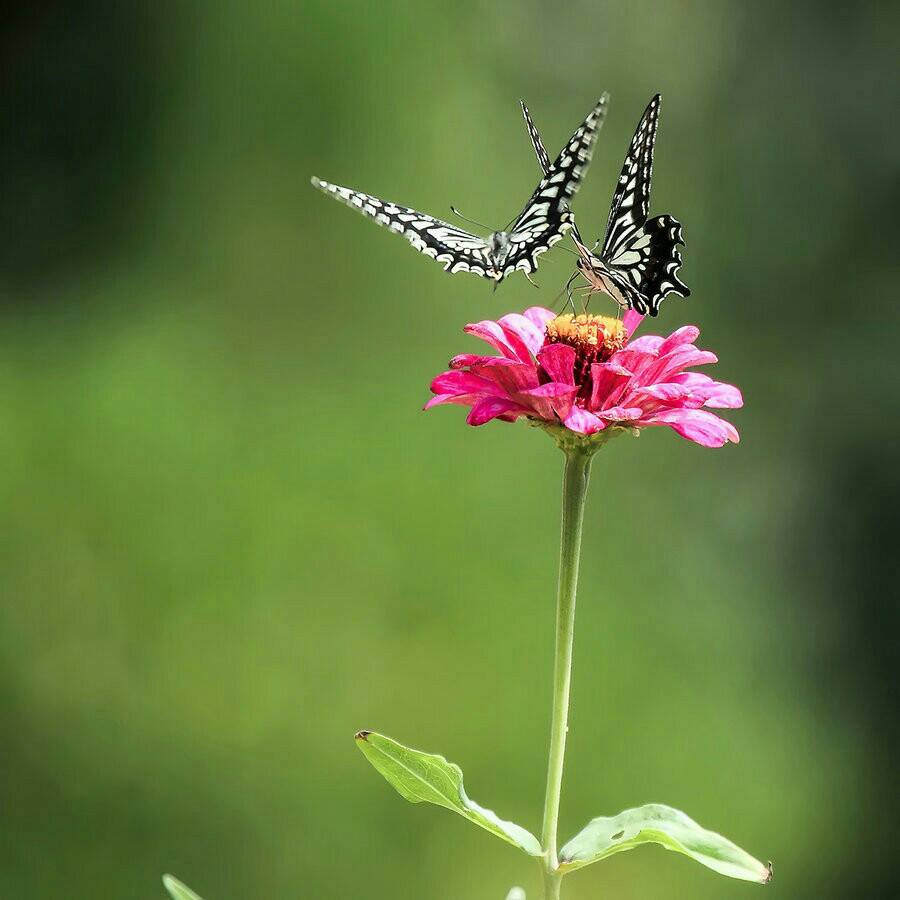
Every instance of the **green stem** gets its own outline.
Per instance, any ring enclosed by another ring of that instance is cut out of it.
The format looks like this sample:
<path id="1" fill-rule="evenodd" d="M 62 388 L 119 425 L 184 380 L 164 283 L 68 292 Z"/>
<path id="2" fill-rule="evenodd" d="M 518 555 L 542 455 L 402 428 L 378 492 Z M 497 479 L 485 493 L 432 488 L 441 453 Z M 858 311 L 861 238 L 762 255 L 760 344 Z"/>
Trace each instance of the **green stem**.
<path id="1" fill-rule="evenodd" d="M 574 617 L 584 508 L 594 448 L 567 448 L 563 482 L 561 536 L 557 604 L 552 723 L 542 833 L 545 899 L 559 900 L 561 875 L 558 871 L 557 840 L 558 820 L 566 741 L 574 634 Z"/>
<path id="2" fill-rule="evenodd" d="M 544 877 L 544 896 L 545 900 L 559 900 L 562 880 L 562 876 L 545 870 Z"/>

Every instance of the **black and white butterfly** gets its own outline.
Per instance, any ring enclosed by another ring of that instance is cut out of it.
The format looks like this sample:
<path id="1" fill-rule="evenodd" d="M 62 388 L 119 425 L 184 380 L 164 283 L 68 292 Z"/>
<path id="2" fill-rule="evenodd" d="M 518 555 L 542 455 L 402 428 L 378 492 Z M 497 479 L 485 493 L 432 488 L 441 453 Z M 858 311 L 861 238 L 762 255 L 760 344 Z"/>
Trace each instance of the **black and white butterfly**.
<path id="1" fill-rule="evenodd" d="M 661 97 L 657 93 L 649 103 L 635 131 L 617 184 L 609 214 L 605 237 L 598 255 L 585 245 L 576 227 L 571 228 L 579 253 L 578 268 L 589 284 L 588 293 L 604 292 L 619 304 L 643 314 L 657 315 L 662 301 L 671 292 L 687 298 L 691 292 L 676 274 L 682 263 L 679 245 L 684 245 L 680 223 L 673 216 L 663 215 L 648 219 L 654 144 L 658 125 Z M 547 153 L 524 101 L 522 108 L 531 141 L 542 169 L 547 172 L 549 164 Z"/>
<path id="2" fill-rule="evenodd" d="M 444 264 L 444 269 L 452 273 L 467 271 L 492 280 L 497 284 L 517 269 L 529 274 L 537 268 L 537 257 L 559 241 L 575 223 L 568 204 L 577 191 L 590 161 L 594 142 L 605 115 L 608 98 L 604 95 L 571 137 L 554 162 L 544 165 L 544 176 L 521 213 L 507 230 L 498 231 L 483 239 L 456 226 L 415 210 L 354 190 L 312 178 L 312 184 L 406 238 L 416 250 Z"/>

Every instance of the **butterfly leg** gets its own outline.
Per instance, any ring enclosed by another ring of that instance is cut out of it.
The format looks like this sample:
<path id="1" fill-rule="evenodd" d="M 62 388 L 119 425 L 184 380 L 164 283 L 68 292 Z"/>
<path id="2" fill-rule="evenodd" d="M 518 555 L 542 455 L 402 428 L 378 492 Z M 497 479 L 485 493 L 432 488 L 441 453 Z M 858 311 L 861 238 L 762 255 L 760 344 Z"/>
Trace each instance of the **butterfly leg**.
<path id="1" fill-rule="evenodd" d="M 582 286 L 579 292 L 582 304 L 582 312 L 587 313 L 591 297 L 596 292 L 594 288 L 590 283 Z"/>
<path id="2" fill-rule="evenodd" d="M 590 299 L 594 292 L 593 286 L 589 283 L 581 286 L 579 293 L 581 300 L 582 309 L 583 313 L 587 313 L 590 301 Z"/>
<path id="3" fill-rule="evenodd" d="M 576 269 L 566 284 L 565 289 L 568 298 L 567 303 L 572 306 L 573 315 L 577 315 L 577 311 L 574 302 L 572 288 L 573 281 L 577 278 L 579 271 Z"/>
<path id="4" fill-rule="evenodd" d="M 550 308 L 555 310 L 557 303 L 563 295 L 568 293 L 569 284 L 563 287 L 555 297 L 550 305 Z M 569 301 L 568 296 L 557 314 L 562 314 L 562 310 L 568 305 Z"/>

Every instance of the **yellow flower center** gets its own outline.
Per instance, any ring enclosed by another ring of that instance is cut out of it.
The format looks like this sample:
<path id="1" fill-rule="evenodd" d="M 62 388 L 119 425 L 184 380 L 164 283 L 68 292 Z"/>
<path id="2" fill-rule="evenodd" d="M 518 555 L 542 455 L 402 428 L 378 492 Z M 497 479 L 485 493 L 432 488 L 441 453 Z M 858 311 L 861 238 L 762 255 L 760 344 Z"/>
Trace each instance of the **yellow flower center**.
<path id="1" fill-rule="evenodd" d="M 627 339 L 622 321 L 611 317 L 587 314 L 576 315 L 564 314 L 553 319 L 546 325 L 546 343 L 562 343 L 570 346 L 576 351 L 577 357 L 576 371 L 591 363 L 606 360 L 615 352 L 625 346 Z"/>

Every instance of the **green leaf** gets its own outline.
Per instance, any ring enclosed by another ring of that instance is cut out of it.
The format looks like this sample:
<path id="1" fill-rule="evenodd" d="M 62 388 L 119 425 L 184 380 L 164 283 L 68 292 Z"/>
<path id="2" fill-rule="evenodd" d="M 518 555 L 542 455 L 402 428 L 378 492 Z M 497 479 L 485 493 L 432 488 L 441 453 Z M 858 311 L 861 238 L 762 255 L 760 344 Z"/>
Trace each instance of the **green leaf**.
<path id="1" fill-rule="evenodd" d="M 357 745 L 369 761 L 404 798 L 412 803 L 429 802 L 449 809 L 536 858 L 543 854 L 539 842 L 530 832 L 514 823 L 502 820 L 493 812 L 478 805 L 468 798 L 464 790 L 462 772 L 458 766 L 449 762 L 442 756 L 424 753 L 404 746 L 382 735 L 362 730 L 356 736 Z"/>
<path id="2" fill-rule="evenodd" d="M 173 900 L 203 900 L 200 897 L 171 875 L 167 874 L 163 876 L 163 883 Z"/>
<path id="3" fill-rule="evenodd" d="M 616 816 L 595 818 L 560 850 L 560 870 L 571 871 L 601 860 L 615 853 L 633 849 L 645 843 L 657 843 L 670 850 L 684 854 L 719 873 L 734 878 L 765 883 L 772 879 L 772 866 L 763 864 L 719 834 L 704 829 L 682 812 L 660 804 L 649 804 L 642 807 L 626 810 Z"/>

